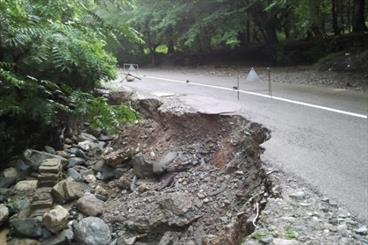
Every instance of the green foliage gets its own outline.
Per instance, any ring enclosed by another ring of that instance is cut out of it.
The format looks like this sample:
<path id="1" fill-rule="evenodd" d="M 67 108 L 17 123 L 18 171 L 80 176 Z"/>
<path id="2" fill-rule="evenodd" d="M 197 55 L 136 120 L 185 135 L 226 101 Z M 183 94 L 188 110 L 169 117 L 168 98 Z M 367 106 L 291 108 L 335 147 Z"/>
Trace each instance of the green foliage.
<path id="1" fill-rule="evenodd" d="M 91 126 L 100 130 L 111 131 L 116 130 L 123 122 L 131 122 L 137 118 L 136 113 L 126 106 L 111 107 L 102 99 L 94 97 L 83 91 L 89 91 L 99 85 L 100 81 L 114 78 L 116 74 L 116 58 L 107 51 L 107 42 L 129 39 L 134 42 L 138 40 L 138 35 L 128 24 L 123 22 L 115 23 L 119 12 L 123 6 L 129 6 L 130 0 L 101 0 L 97 1 L 61 0 L 44 1 L 34 0 L 0 0 L 0 147 L 0 161 L 13 153 L 17 153 L 29 144 L 37 144 L 42 139 L 53 141 L 51 136 L 59 128 L 65 126 L 72 116 L 76 120 L 87 119 Z"/>
<path id="2" fill-rule="evenodd" d="M 142 34 L 143 44 L 141 43 L 134 48 L 130 47 L 120 51 L 128 55 L 132 49 L 135 57 L 138 51 L 143 56 L 145 49 L 153 58 L 158 46 L 164 45 L 168 46 L 168 55 L 174 52 L 191 53 L 207 53 L 216 50 L 236 48 L 240 46 L 245 47 L 255 44 L 265 44 L 270 56 L 276 56 L 277 47 L 281 42 L 313 38 L 323 38 L 328 35 L 351 32 L 354 16 L 364 11 L 351 14 L 359 8 L 352 6 L 361 1 L 325 0 L 274 0 L 270 1 L 260 0 L 241 0 L 237 1 L 229 0 L 158 0 L 154 1 L 136 0 L 130 8 L 125 8 L 123 12 L 130 19 L 130 23 Z"/>
<path id="3" fill-rule="evenodd" d="M 123 123 L 135 123 L 138 119 L 138 114 L 131 108 L 127 106 L 123 105 L 112 106 L 107 104 L 106 99 L 99 97 L 96 98 L 89 94 L 78 91 L 74 91 L 70 96 L 71 100 L 74 105 L 75 109 L 73 113 L 75 117 L 80 118 L 89 123 L 90 127 L 93 129 L 110 133 L 116 132 Z"/>
<path id="4" fill-rule="evenodd" d="M 250 237 L 251 239 L 259 241 L 268 236 L 270 235 L 267 232 L 263 231 L 257 231 L 253 233 L 252 233 Z"/>
<path id="5" fill-rule="evenodd" d="M 85 18 L 90 15 L 88 10 L 83 10 L 84 6 L 75 1 L 69 1 L 64 5 L 59 1 L 51 1 L 45 2 L 16 0 L 14 1 L 0 1 L 0 7 L 1 11 L 0 16 L 1 21 L 0 26 L 1 33 L 0 42 L 1 61 L 14 63 L 13 71 L 14 70 L 23 75 L 30 75 L 42 79 L 49 79 L 56 82 L 69 84 L 71 87 L 89 89 L 94 87 L 102 79 L 110 79 L 115 77 L 115 59 L 104 50 L 104 35 L 100 32 L 79 20 L 81 18 Z"/>
<path id="6" fill-rule="evenodd" d="M 293 240 L 297 238 L 297 233 L 289 226 L 288 226 L 284 228 L 285 236 L 285 238 L 289 240 Z"/>

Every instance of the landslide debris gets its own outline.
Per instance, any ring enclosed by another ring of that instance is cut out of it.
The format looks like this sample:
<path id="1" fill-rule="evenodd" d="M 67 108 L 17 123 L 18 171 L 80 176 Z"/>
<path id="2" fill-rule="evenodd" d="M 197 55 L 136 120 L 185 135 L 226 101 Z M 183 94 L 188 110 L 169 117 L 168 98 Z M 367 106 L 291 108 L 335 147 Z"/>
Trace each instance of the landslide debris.
<path id="1" fill-rule="evenodd" d="M 111 136 L 85 130 L 70 133 L 66 138 L 63 150 L 46 147 L 48 152 L 28 149 L 23 156 L 17 158 L 2 172 L 0 197 L 3 227 L 10 227 L 9 244 L 93 244 L 205 244 L 239 244 L 244 237 L 253 231 L 259 215 L 265 206 L 271 190 L 271 184 L 260 160 L 260 156 L 263 150 L 259 145 L 270 137 L 268 130 L 239 116 L 209 115 L 197 113 L 178 113 L 160 110 L 161 103 L 155 99 L 133 100 L 133 105 L 140 113 L 142 118 L 137 124 L 124 126 L 119 135 Z M 120 98 L 115 94 L 112 98 Z"/>

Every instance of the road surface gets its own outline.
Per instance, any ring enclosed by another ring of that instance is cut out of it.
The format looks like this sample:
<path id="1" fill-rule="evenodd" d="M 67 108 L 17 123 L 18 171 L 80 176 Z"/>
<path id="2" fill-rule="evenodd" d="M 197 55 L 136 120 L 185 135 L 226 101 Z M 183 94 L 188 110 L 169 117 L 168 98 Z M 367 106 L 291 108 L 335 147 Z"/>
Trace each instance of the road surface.
<path id="1" fill-rule="evenodd" d="M 181 95 L 183 101 L 191 105 L 210 109 L 216 107 L 216 102 L 208 103 L 205 98 L 223 102 L 227 111 L 241 115 L 250 120 L 261 123 L 272 130 L 272 138 L 263 145 L 266 149 L 262 159 L 302 178 L 308 183 L 316 188 L 323 194 L 344 206 L 360 219 L 368 222 L 368 122 L 367 118 L 368 106 L 368 94 L 336 89 L 277 83 L 272 84 L 272 95 L 281 100 L 268 98 L 267 82 L 246 82 L 242 78 L 240 84 L 241 94 L 238 102 L 236 91 L 233 91 L 233 86 L 238 86 L 236 77 L 217 76 L 206 73 L 157 69 L 139 71 L 143 80 L 123 84 L 131 88 L 151 93 L 173 93 Z"/>

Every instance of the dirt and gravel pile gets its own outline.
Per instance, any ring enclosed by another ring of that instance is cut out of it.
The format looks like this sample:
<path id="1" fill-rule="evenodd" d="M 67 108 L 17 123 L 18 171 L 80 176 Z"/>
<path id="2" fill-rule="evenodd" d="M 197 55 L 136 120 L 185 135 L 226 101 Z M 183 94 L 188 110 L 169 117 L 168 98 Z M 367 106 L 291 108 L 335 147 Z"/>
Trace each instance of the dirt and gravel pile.
<path id="1" fill-rule="evenodd" d="M 244 237 L 253 232 L 257 219 L 264 208 L 271 193 L 272 186 L 259 158 L 263 150 L 259 145 L 270 137 L 269 131 L 260 125 L 236 116 L 211 115 L 181 111 L 173 112 L 164 106 L 160 111 L 161 102 L 154 99 L 132 100 L 132 105 L 139 111 L 142 117 L 140 121 L 133 125 L 127 125 L 116 135 L 107 135 L 86 130 L 66 132 L 63 149 L 55 149 L 47 145 L 43 151 L 27 149 L 22 156 L 16 156 L 0 174 L 0 240 L 1 244 L 26 244 L 42 244 L 49 245 L 72 244 L 92 245 L 159 244 L 239 244 Z M 118 103 L 125 99 L 125 94 L 113 94 L 105 91 L 111 103 Z"/>
<path id="2" fill-rule="evenodd" d="M 258 145 L 269 138 L 269 131 L 258 124 L 251 123 L 240 117 L 214 115 L 192 114 L 177 115 L 172 113 L 146 109 L 158 106 L 154 100 L 139 101 L 140 112 L 150 118 L 126 130 L 124 140 L 117 143 L 119 149 L 125 145 L 140 153 L 127 163 L 123 163 L 120 167 L 129 164 L 131 168 L 118 179 L 109 184 L 114 194 L 105 204 L 106 208 L 103 216 L 112 226 L 122 245 L 137 240 L 146 244 L 237 244 L 254 229 L 254 222 L 266 203 L 271 186 L 263 169 L 259 158 L 262 150 Z"/>

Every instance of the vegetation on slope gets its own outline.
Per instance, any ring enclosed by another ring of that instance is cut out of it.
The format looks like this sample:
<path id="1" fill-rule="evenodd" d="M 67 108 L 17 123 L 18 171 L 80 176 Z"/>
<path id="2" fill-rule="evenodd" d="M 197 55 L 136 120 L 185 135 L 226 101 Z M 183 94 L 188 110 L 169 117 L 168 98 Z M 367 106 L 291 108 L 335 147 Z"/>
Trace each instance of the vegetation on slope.
<path id="1" fill-rule="evenodd" d="M 0 0 L 0 143 L 0 160 L 5 159 L 12 154 L 20 151 L 26 146 L 45 143 L 56 145 L 59 141 L 57 131 L 66 126 L 68 121 L 86 119 L 93 128 L 108 131 L 114 130 L 121 122 L 134 120 L 136 116 L 127 106 L 111 107 L 101 98 L 96 98 L 88 93 L 99 84 L 101 80 L 113 79 L 116 74 L 116 58 L 105 50 L 106 43 L 119 35 L 133 40 L 135 34 L 128 26 L 122 24 L 114 28 L 108 17 L 106 8 L 118 8 L 128 3 L 120 1 L 92 1 L 64 0 L 41 1 L 37 0 Z"/>

